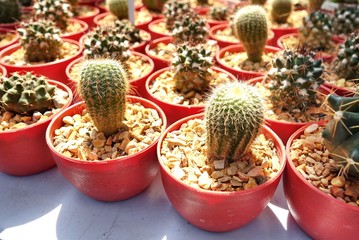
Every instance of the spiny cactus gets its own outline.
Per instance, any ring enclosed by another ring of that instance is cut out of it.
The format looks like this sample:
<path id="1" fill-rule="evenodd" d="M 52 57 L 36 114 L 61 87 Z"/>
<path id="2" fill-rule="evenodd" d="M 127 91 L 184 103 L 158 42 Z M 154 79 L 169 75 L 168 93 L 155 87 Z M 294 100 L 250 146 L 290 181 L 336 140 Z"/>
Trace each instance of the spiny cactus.
<path id="1" fill-rule="evenodd" d="M 339 45 L 339 50 L 333 62 L 333 68 L 335 73 L 341 78 L 345 78 L 346 80 L 350 80 L 354 79 L 358 81 L 359 79 L 359 32 L 354 34 L 350 35 L 348 39 L 344 43 Z"/>
<path id="2" fill-rule="evenodd" d="M 335 162 L 342 168 L 341 173 L 345 174 L 352 178 L 359 179 L 359 107 L 359 96 L 347 97 L 338 96 L 333 94 L 328 96 L 327 100 L 330 106 L 333 110 L 335 112 L 334 117 L 327 125 L 322 134 L 325 146 L 326 146 Z"/>
<path id="3" fill-rule="evenodd" d="M 184 0 L 169 0 L 164 4 L 162 12 L 165 17 L 166 23 L 166 28 L 170 31 L 172 31 L 174 27 L 174 23 L 178 17 L 188 13 L 188 12 L 192 11 L 189 2 Z"/>
<path id="4" fill-rule="evenodd" d="M 172 60 L 172 64 L 175 68 L 175 73 L 174 78 L 176 82 L 176 89 L 182 93 L 186 94 L 191 91 L 202 92 L 208 89 L 209 84 L 211 80 L 211 75 L 208 71 L 209 68 L 213 66 L 213 57 L 211 57 L 211 51 L 207 50 L 203 45 L 191 46 L 186 45 L 188 44 L 181 44 L 178 48 Z"/>
<path id="5" fill-rule="evenodd" d="M 256 5 L 248 5 L 236 11 L 231 22 L 231 26 L 234 36 L 240 40 L 243 45 L 246 52 L 248 56 L 248 59 L 254 62 L 258 62 L 261 61 L 264 50 L 268 36 L 268 29 L 266 13 L 263 7 Z"/>
<path id="6" fill-rule="evenodd" d="M 134 25 L 129 21 L 125 19 L 121 20 L 116 20 L 114 24 L 114 29 L 119 33 L 120 33 L 124 34 L 127 38 L 129 42 L 129 43 L 133 44 L 134 43 L 141 43 L 143 40 L 140 35 L 140 30 Z"/>
<path id="7" fill-rule="evenodd" d="M 260 95 L 255 87 L 243 82 L 234 82 L 232 83 L 218 85 L 213 91 L 209 97 L 205 109 L 205 117 L 207 136 L 207 158 L 210 160 L 216 160 L 223 159 L 229 162 L 238 160 L 246 151 L 259 132 L 263 123 L 264 115 L 264 104 Z"/>
<path id="8" fill-rule="evenodd" d="M 107 59 L 99 59 L 93 60 L 87 60 L 83 63 L 81 71 L 81 77 L 78 83 L 77 88 L 80 95 L 84 101 L 88 112 L 98 130 L 108 136 L 116 133 L 121 126 L 125 115 L 126 103 L 126 97 L 129 87 L 129 79 L 124 68 L 118 61 Z"/>
<path id="9" fill-rule="evenodd" d="M 55 26 L 53 22 L 45 20 L 36 20 L 38 21 L 22 22 L 20 26 L 17 30 L 20 36 L 20 45 L 24 48 L 25 52 L 25 59 L 29 62 L 50 62 L 56 60 L 61 54 L 60 48 L 62 44 L 62 41 L 60 37 L 60 30 Z"/>
<path id="10" fill-rule="evenodd" d="M 227 20 L 229 16 L 229 12 L 228 7 L 222 6 L 212 6 L 209 11 L 210 20 L 211 19 L 219 21 L 223 21 Z"/>
<path id="11" fill-rule="evenodd" d="M 17 1 L 19 0 L 0 0 L 0 23 L 13 23 L 20 20 L 21 15 L 20 8 L 20 3 Z"/>
<path id="12" fill-rule="evenodd" d="M 126 0 L 106 0 L 106 4 L 109 11 L 119 19 L 127 19 L 129 18 L 128 11 L 128 1 Z"/>
<path id="13" fill-rule="evenodd" d="M 340 34 L 349 35 L 350 33 L 357 32 L 359 31 L 359 7 L 346 7 L 344 8 L 336 8 L 334 13 L 333 20 L 333 28 L 335 33 L 339 35 Z"/>
<path id="14" fill-rule="evenodd" d="M 67 0 L 38 0 L 34 5 L 34 13 L 36 18 L 40 18 L 47 19 L 47 20 L 55 22 L 56 26 L 62 30 L 66 29 L 68 25 L 68 20 L 74 16 L 72 11 L 73 11 L 72 7 L 68 2 Z"/>
<path id="15" fill-rule="evenodd" d="M 307 108 L 316 104 L 317 96 L 317 92 L 320 86 L 324 81 L 321 77 L 323 72 L 322 59 L 315 60 L 314 57 L 315 54 L 311 52 L 302 54 L 298 51 L 289 50 L 285 50 L 282 56 L 279 56 L 272 61 L 273 68 L 268 72 L 267 77 L 269 81 L 269 88 L 271 92 L 270 99 L 274 104 L 280 107 L 284 110 L 290 112 L 294 110 L 306 111 Z"/>
<path id="16" fill-rule="evenodd" d="M 47 83 L 47 79 L 43 76 L 36 76 L 29 72 L 22 74 L 15 72 L 8 78 L 4 78 L 3 82 L 0 83 L 0 104 L 5 110 L 14 112 L 22 114 L 29 114 L 35 111 L 44 112 L 54 107 L 53 98 L 55 90 L 55 86 L 50 85 Z"/>
<path id="17" fill-rule="evenodd" d="M 272 3 L 271 12 L 271 16 L 274 21 L 278 23 L 286 23 L 292 11 L 292 1 L 290 0 L 273 0 Z"/>

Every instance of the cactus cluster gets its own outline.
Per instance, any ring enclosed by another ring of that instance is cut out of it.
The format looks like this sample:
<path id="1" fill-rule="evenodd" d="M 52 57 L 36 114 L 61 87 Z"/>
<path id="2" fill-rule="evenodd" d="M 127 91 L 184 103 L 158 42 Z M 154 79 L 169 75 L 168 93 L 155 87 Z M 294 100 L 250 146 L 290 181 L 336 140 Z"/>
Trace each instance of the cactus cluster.
<path id="1" fill-rule="evenodd" d="M 306 111 L 308 107 L 316 105 L 318 96 L 317 92 L 320 86 L 324 81 L 321 77 L 323 73 L 322 59 L 314 59 L 315 54 L 311 52 L 301 53 L 299 51 L 289 50 L 285 50 L 283 55 L 279 56 L 272 61 L 273 68 L 267 74 L 269 88 L 271 92 L 269 99 L 277 106 L 285 111 L 290 112 L 294 110 Z"/>
<path id="2" fill-rule="evenodd" d="M 347 7 L 343 8 L 336 8 L 334 13 L 333 20 L 333 29 L 336 35 L 337 34 L 343 34 L 347 36 L 351 33 L 359 31 L 359 7 Z"/>
<path id="3" fill-rule="evenodd" d="M 25 59 L 29 62 L 50 62 L 56 60 L 61 54 L 60 50 L 62 43 L 60 36 L 60 30 L 55 26 L 53 22 L 45 20 L 36 20 L 38 21 L 22 22 L 20 26 L 17 30 L 20 36 L 20 45 L 24 48 L 25 52 Z"/>
<path id="4" fill-rule="evenodd" d="M 281 23 L 286 23 L 292 11 L 293 7 L 292 1 L 290 0 L 274 0 L 272 1 L 271 10 L 271 17 L 274 22 Z"/>
<path id="5" fill-rule="evenodd" d="M 189 2 L 184 0 L 169 0 L 164 4 L 162 12 L 165 17 L 166 23 L 166 28 L 170 31 L 172 31 L 174 27 L 175 22 L 178 17 L 188 13 L 188 12 L 192 11 Z"/>
<path id="6" fill-rule="evenodd" d="M 239 9 L 235 12 L 231 21 L 231 28 L 234 35 L 243 45 L 248 57 L 248 59 L 254 62 L 261 62 L 262 57 L 268 36 L 268 29 L 267 18 L 266 13 L 263 7 L 256 5 L 248 5 L 244 7 Z"/>
<path id="7" fill-rule="evenodd" d="M 207 70 L 213 66 L 213 57 L 211 57 L 211 51 L 207 50 L 203 45 L 191 46 L 185 44 L 181 44 L 178 48 L 172 60 L 172 64 L 175 69 L 174 81 L 176 82 L 175 87 L 181 93 L 185 94 L 191 91 L 202 92 L 208 89 L 209 84 L 211 80 L 211 73 Z"/>
<path id="8" fill-rule="evenodd" d="M 210 19 L 220 21 L 224 21 L 228 19 L 229 15 L 229 11 L 227 7 L 223 6 L 211 6 L 209 10 L 209 15 Z"/>
<path id="9" fill-rule="evenodd" d="M 247 150 L 251 143 L 257 136 L 262 126 L 264 119 L 264 107 L 263 98 L 255 87 L 244 82 L 235 82 L 218 85 L 209 96 L 205 109 L 205 117 L 207 136 L 207 158 L 210 160 L 225 160 L 228 162 L 239 160 Z"/>
<path id="10" fill-rule="evenodd" d="M 0 104 L 5 110 L 22 114 L 29 114 L 35 111 L 44 112 L 54 107 L 53 98 L 56 87 L 48 84 L 47 79 L 43 76 L 36 76 L 29 72 L 22 74 L 14 72 L 11 77 L 7 78 L 4 77 L 3 81 L 0 84 Z"/>
<path id="11" fill-rule="evenodd" d="M 341 169 L 341 174 L 345 174 L 350 178 L 359 179 L 359 102 L 359 96 L 347 97 L 338 96 L 333 94 L 328 96 L 327 100 L 331 108 L 335 112 L 334 117 L 327 125 L 322 134 L 324 139 L 324 143 L 331 155 L 331 156 Z"/>
<path id="12" fill-rule="evenodd" d="M 93 59 L 89 60 L 86 60 L 82 65 L 80 82 L 79 80 L 77 87 L 78 91 L 85 103 L 88 112 L 98 130 L 108 136 L 116 133 L 121 126 L 125 115 L 126 103 L 126 97 L 129 87 L 129 79 L 126 71 L 122 65 L 118 61 L 107 59 Z"/>
<path id="13" fill-rule="evenodd" d="M 55 23 L 57 27 L 61 29 L 62 31 L 66 29 L 68 25 L 68 20 L 74 16 L 72 10 L 73 12 L 72 7 L 68 2 L 67 0 L 38 0 L 34 5 L 34 11 L 35 17 L 39 19 L 39 18 L 46 19 Z"/>
<path id="14" fill-rule="evenodd" d="M 18 0 L 0 0 L 0 23 L 13 23 L 19 20 L 20 20 L 21 15 L 20 8 L 21 6 Z"/>
<path id="15" fill-rule="evenodd" d="M 127 19 L 129 18 L 128 11 L 128 1 L 126 0 L 106 0 L 106 4 L 109 11 L 119 19 Z"/>

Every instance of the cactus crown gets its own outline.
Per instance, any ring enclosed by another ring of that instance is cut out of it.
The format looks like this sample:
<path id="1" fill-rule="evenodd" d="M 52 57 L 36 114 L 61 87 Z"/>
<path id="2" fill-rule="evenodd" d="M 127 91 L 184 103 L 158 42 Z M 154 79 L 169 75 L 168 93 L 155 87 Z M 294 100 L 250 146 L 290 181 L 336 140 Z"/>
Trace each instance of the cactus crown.
<path id="1" fill-rule="evenodd" d="M 20 20 L 21 15 L 20 8 L 20 3 L 17 1 L 19 0 L 1 0 L 0 3 L 0 23 L 12 23 L 17 21 Z"/>
<path id="2" fill-rule="evenodd" d="M 248 59 L 254 62 L 258 62 L 261 61 L 264 50 L 268 36 L 268 29 L 266 13 L 263 7 L 256 5 L 249 5 L 239 9 L 235 12 L 231 22 L 231 26 L 234 36 L 239 39 L 242 44 L 248 56 Z"/>
<path id="3" fill-rule="evenodd" d="M 243 82 L 234 82 L 218 85 L 209 96 L 205 109 L 205 117 L 207 136 L 207 158 L 210 160 L 216 160 L 223 159 L 229 162 L 239 160 L 241 156 L 245 153 L 251 143 L 257 136 L 263 123 L 264 115 L 264 104 L 260 95 L 255 87 Z"/>
<path id="4" fill-rule="evenodd" d="M 273 68 L 268 72 L 267 76 L 269 80 L 269 88 L 271 92 L 270 100 L 277 105 L 279 104 L 282 109 L 289 112 L 296 110 L 306 111 L 307 107 L 315 105 L 317 98 L 317 90 L 324 81 L 321 77 L 323 72 L 322 59 L 315 60 L 313 51 L 303 54 L 298 51 L 289 50 L 285 50 L 282 56 L 275 58 L 272 62 Z"/>
<path id="5" fill-rule="evenodd" d="M 35 111 L 43 112 L 50 109 L 54 107 L 53 98 L 55 90 L 55 86 L 47 84 L 47 79 L 43 76 L 36 76 L 29 72 L 22 75 L 15 71 L 10 78 L 4 78 L 0 85 L 0 104 L 5 110 L 14 112 L 22 114 L 27 114 L 31 113 Z"/>
<path id="6" fill-rule="evenodd" d="M 292 11 L 292 1 L 290 0 L 274 0 L 272 1 L 271 12 L 271 16 L 273 20 L 274 21 L 280 23 L 286 23 Z"/>
<path id="7" fill-rule="evenodd" d="M 229 12 L 227 7 L 223 6 L 212 6 L 209 11 L 209 15 L 211 19 L 219 21 L 224 21 L 228 19 Z"/>
<path id="8" fill-rule="evenodd" d="M 129 42 L 129 43 L 133 44 L 134 43 L 139 43 L 143 41 L 140 35 L 140 30 L 134 25 L 129 21 L 125 19 L 121 20 L 116 20 L 115 23 L 114 28 L 120 33 L 124 34 L 127 38 Z"/>
<path id="9" fill-rule="evenodd" d="M 98 130 L 108 136 L 116 133 L 121 126 L 125 115 L 126 103 L 126 97 L 129 87 L 129 79 L 123 66 L 118 61 L 107 59 L 90 59 L 92 60 L 87 60 L 83 63 L 81 71 L 81 77 L 77 87 L 79 93 L 84 100 L 85 104 L 90 116 Z"/>
<path id="10" fill-rule="evenodd" d="M 189 2 L 184 0 L 169 0 L 164 4 L 162 12 L 165 17 L 166 21 L 166 28 L 170 31 L 172 31 L 174 27 L 174 23 L 178 17 L 188 13 L 188 12 L 192 11 Z"/>
<path id="11" fill-rule="evenodd" d="M 127 19 L 129 18 L 128 13 L 128 1 L 126 0 L 106 0 L 107 7 L 111 13 L 117 17 L 119 19 Z"/>
<path id="12" fill-rule="evenodd" d="M 68 25 L 68 19 L 73 17 L 72 7 L 68 2 L 67 0 L 38 0 L 34 5 L 35 17 L 37 18 L 41 18 L 46 19 L 50 21 L 55 22 L 56 26 L 62 30 L 66 29 Z"/>
<path id="13" fill-rule="evenodd" d="M 349 35 L 349 34 L 354 32 L 358 32 L 359 28 L 359 7 L 347 7 L 343 8 L 336 8 L 334 13 L 333 22 L 333 28 L 335 33 L 339 35 L 340 34 Z"/>
<path id="14" fill-rule="evenodd" d="M 191 91 L 201 92 L 206 91 L 208 87 L 211 80 L 211 73 L 207 70 L 213 66 L 213 57 L 211 57 L 211 51 L 207 50 L 203 45 L 191 46 L 186 45 L 188 44 L 181 44 L 178 48 L 172 60 L 172 64 L 175 68 L 175 73 L 174 78 L 176 82 L 176 89 L 182 93 L 187 93 Z"/>
<path id="15" fill-rule="evenodd" d="M 62 44 L 60 36 L 60 31 L 51 21 L 43 20 L 39 20 L 35 21 L 27 22 L 22 22 L 20 26 L 17 30 L 20 35 L 20 42 L 21 46 L 25 49 L 25 59 L 29 62 L 50 62 L 55 60 L 61 55 L 60 48 Z"/>

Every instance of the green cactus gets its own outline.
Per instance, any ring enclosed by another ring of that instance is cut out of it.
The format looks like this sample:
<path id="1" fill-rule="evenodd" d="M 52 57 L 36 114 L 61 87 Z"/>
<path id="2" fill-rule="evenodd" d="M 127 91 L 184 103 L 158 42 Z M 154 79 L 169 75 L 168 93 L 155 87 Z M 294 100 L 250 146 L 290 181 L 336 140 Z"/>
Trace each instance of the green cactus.
<path id="1" fill-rule="evenodd" d="M 203 45 L 191 46 L 186 45 L 188 44 L 181 44 L 178 48 L 172 60 L 172 64 L 175 68 L 175 72 L 174 79 L 176 83 L 175 88 L 181 93 L 185 94 L 191 91 L 195 91 L 201 93 L 208 89 L 209 84 L 211 80 L 211 75 L 208 69 L 213 66 L 213 57 L 211 57 L 211 51 L 207 50 Z"/>
<path id="2" fill-rule="evenodd" d="M 170 31 L 172 31 L 174 27 L 175 22 L 178 17 L 188 13 L 188 12 L 192 11 L 189 2 L 184 0 L 169 0 L 164 4 L 162 12 L 165 17 L 166 23 L 166 28 Z"/>
<path id="3" fill-rule="evenodd" d="M 34 5 L 34 13 L 36 18 L 39 19 L 39 18 L 46 19 L 55 23 L 57 27 L 61 29 L 63 31 L 67 28 L 68 24 L 68 20 L 74 16 L 72 7 L 68 2 L 67 0 L 38 0 Z"/>
<path id="4" fill-rule="evenodd" d="M 55 86 L 49 85 L 47 82 L 47 78 L 43 76 L 36 76 L 29 72 L 22 74 L 15 72 L 8 78 L 4 78 L 0 85 L 0 106 L 4 108 L 5 110 L 15 112 L 21 114 L 29 114 L 35 111 L 44 112 L 54 107 L 53 98 L 55 90 Z"/>
<path id="5" fill-rule="evenodd" d="M 114 29 L 119 33 L 120 33 L 124 34 L 127 38 L 130 44 L 139 43 L 141 43 L 143 40 L 140 35 L 140 30 L 134 25 L 129 21 L 125 19 L 121 20 L 116 20 L 114 24 Z"/>
<path id="6" fill-rule="evenodd" d="M 163 6 L 167 1 L 168 0 L 142 0 L 143 5 L 149 10 L 152 11 L 160 13 L 162 12 Z"/>
<path id="7" fill-rule="evenodd" d="M 336 34 L 343 34 L 347 36 L 351 33 L 356 32 L 358 32 L 359 28 L 359 7 L 346 7 L 344 8 L 336 8 L 334 12 L 333 21 L 333 29 Z"/>
<path id="8" fill-rule="evenodd" d="M 339 45 L 339 50 L 333 62 L 333 69 L 336 74 L 341 78 L 348 80 L 352 80 L 359 81 L 359 33 L 356 33 L 349 36 L 345 43 Z"/>
<path id="9" fill-rule="evenodd" d="M 264 104 L 260 95 L 255 87 L 244 82 L 235 82 L 231 83 L 218 85 L 209 96 L 205 109 L 205 117 L 207 136 L 207 158 L 210 160 L 216 160 L 223 159 L 229 162 L 239 160 L 246 151 L 259 132 L 263 123 L 264 115 Z"/>
<path id="10" fill-rule="evenodd" d="M 272 61 L 273 68 L 269 71 L 267 75 L 269 86 L 269 90 L 271 91 L 270 100 L 277 106 L 288 112 L 292 112 L 295 110 L 306 111 L 307 108 L 311 106 L 315 106 L 317 101 L 317 92 L 320 86 L 324 81 L 321 77 L 323 72 L 322 59 L 314 59 L 315 54 L 311 52 L 302 54 L 298 51 L 288 50 L 284 50 L 283 55 L 276 58 Z"/>
<path id="11" fill-rule="evenodd" d="M 228 18 L 229 13 L 228 8 L 229 7 L 221 6 L 214 6 L 210 8 L 209 13 L 210 19 L 211 19 L 219 21 L 226 21 Z"/>
<path id="12" fill-rule="evenodd" d="M 128 11 L 128 1 L 126 0 L 106 0 L 106 4 L 109 11 L 119 19 L 127 19 L 129 18 Z"/>
<path id="13" fill-rule="evenodd" d="M 0 0 L 0 23 L 13 23 L 20 20 L 21 15 L 20 8 L 21 6 L 18 0 Z"/>
<path id="14" fill-rule="evenodd" d="M 271 16 L 274 21 L 278 23 L 286 23 L 292 11 L 292 1 L 290 0 L 273 0 L 272 3 L 271 12 Z"/>
<path id="15" fill-rule="evenodd" d="M 22 22 L 17 30 L 20 36 L 20 45 L 24 48 L 25 52 L 25 59 L 29 62 L 50 62 L 56 60 L 61 54 L 60 50 L 62 43 L 60 36 L 60 30 L 55 26 L 53 22 L 41 19 L 43 20 L 32 21 L 28 22 Z"/>
<path id="16" fill-rule="evenodd" d="M 332 158 L 341 168 L 341 172 L 351 178 L 359 179 L 359 106 L 359 96 L 347 97 L 338 96 L 333 94 L 328 96 L 328 101 L 329 105 L 333 110 L 335 112 L 334 117 L 327 125 L 322 134 L 324 139 L 324 143 L 330 153 Z"/>
<path id="17" fill-rule="evenodd" d="M 261 6 L 266 5 L 264 4 L 268 1 L 266 0 L 249 0 L 249 3 L 252 5 L 263 5 Z"/>
<path id="18" fill-rule="evenodd" d="M 236 11 L 231 22 L 231 26 L 234 36 L 239 39 L 243 46 L 248 56 L 248 59 L 254 62 L 261 62 L 262 57 L 268 36 L 268 29 L 266 13 L 263 7 L 256 5 L 248 5 Z"/>
<path id="19" fill-rule="evenodd" d="M 125 115 L 126 103 L 126 97 L 129 87 L 129 79 L 125 70 L 121 63 L 117 61 L 109 59 L 90 59 L 92 60 L 87 60 L 83 63 L 81 71 L 81 77 L 78 83 L 77 88 L 80 95 L 84 101 L 88 112 L 98 130 L 108 136 L 116 133 L 121 126 Z"/>

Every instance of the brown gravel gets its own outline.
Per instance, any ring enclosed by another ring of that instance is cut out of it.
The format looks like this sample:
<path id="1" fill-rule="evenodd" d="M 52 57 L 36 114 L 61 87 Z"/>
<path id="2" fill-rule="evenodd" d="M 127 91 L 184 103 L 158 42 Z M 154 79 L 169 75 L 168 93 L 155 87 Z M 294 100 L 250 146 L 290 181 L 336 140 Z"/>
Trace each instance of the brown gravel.
<path id="1" fill-rule="evenodd" d="M 0 47 L 3 47 L 4 46 L 15 39 L 16 38 L 16 34 L 11 32 L 6 32 L 8 33 L 0 33 Z"/>

